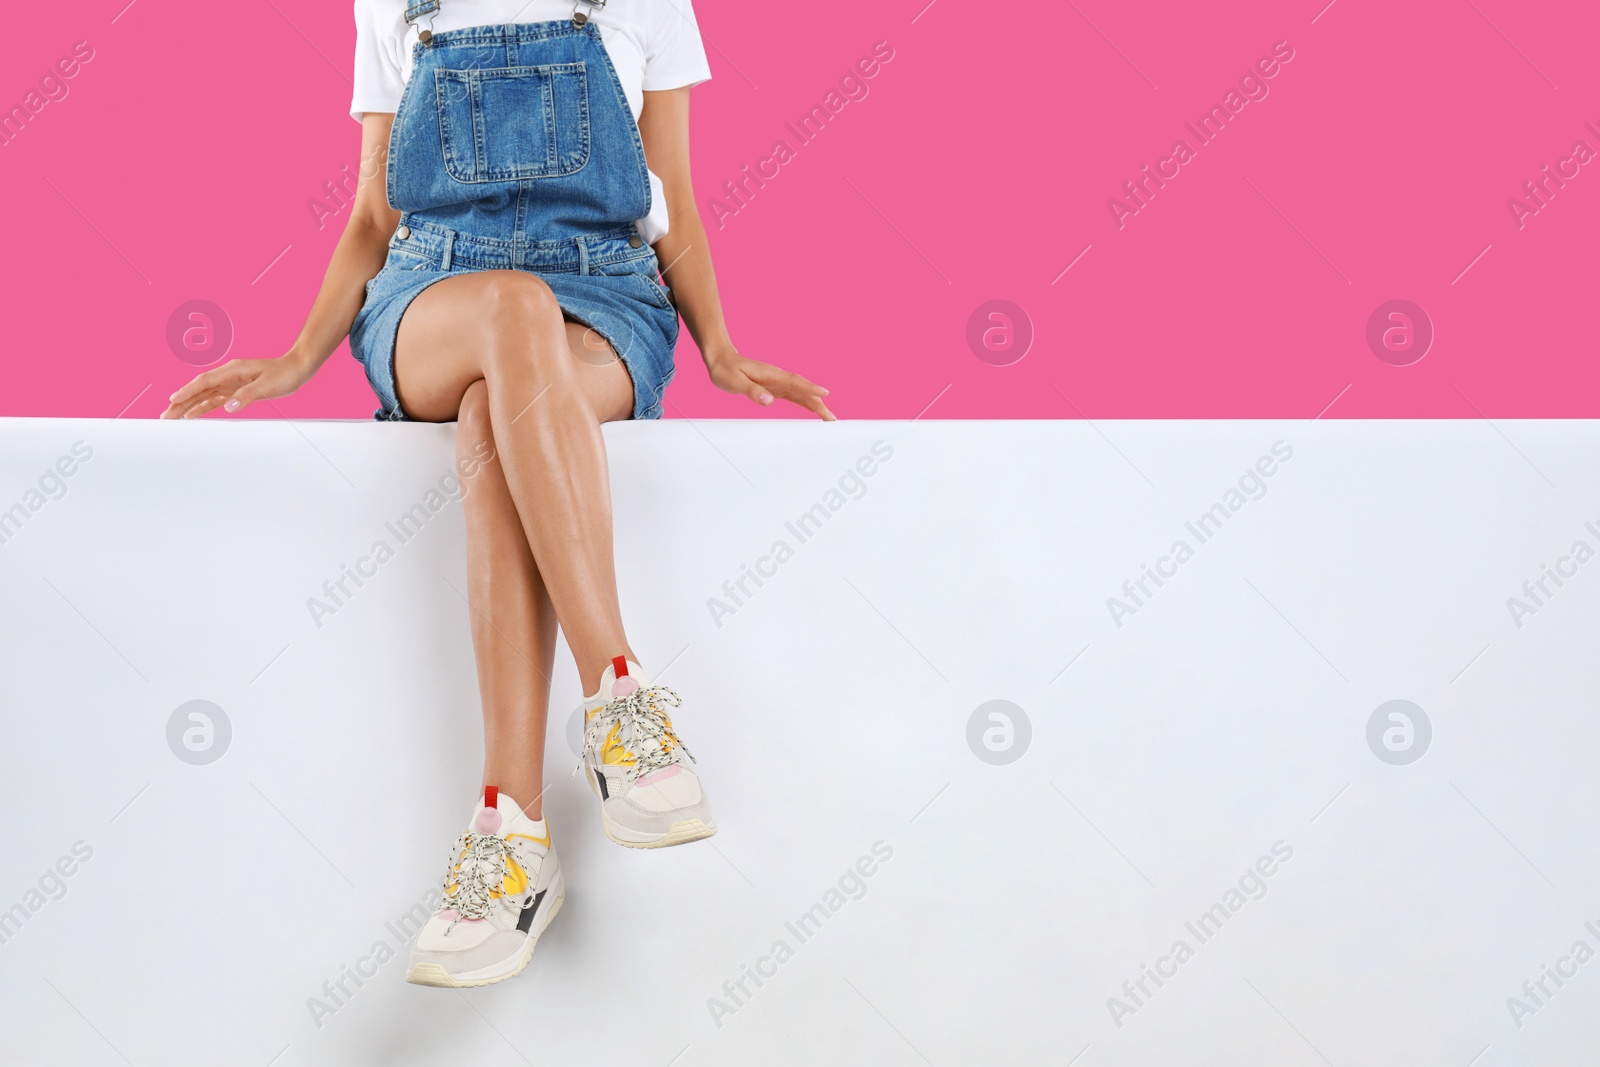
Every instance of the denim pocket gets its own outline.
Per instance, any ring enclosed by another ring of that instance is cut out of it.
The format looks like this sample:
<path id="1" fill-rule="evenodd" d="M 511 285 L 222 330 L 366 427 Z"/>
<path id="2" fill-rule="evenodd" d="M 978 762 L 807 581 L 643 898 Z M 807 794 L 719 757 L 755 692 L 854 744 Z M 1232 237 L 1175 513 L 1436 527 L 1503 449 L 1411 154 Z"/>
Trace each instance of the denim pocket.
<path id="1" fill-rule="evenodd" d="M 427 270 L 434 269 L 434 261 L 430 255 L 391 245 L 383 269 L 394 271 Z"/>
<path id="2" fill-rule="evenodd" d="M 566 176 L 584 168 L 590 156 L 591 136 L 585 63 L 573 63 L 472 69 L 437 69 L 434 74 L 445 169 L 452 179 L 464 183 L 515 181 Z"/>
<path id="3" fill-rule="evenodd" d="M 663 309 L 670 309 L 675 310 L 675 306 L 669 296 L 667 291 L 654 276 L 648 274 L 640 273 L 635 275 L 642 281 L 652 303 Z"/>

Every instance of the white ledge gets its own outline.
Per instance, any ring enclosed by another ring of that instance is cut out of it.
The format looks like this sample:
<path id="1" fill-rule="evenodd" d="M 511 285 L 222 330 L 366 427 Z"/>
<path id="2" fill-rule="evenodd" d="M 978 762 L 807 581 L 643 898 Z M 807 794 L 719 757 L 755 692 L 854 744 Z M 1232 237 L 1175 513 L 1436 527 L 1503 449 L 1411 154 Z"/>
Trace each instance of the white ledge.
<path id="1" fill-rule="evenodd" d="M 708 844 L 637 854 L 605 843 L 566 738 L 578 682 L 559 652 L 545 798 L 571 895 L 526 975 L 464 999 L 405 985 L 396 921 L 433 885 L 478 784 L 482 735 L 468 628 L 461 507 L 448 498 L 453 428 L 364 422 L 7 420 L 0 422 L 0 665 L 7 730 L 0 761 L 7 815 L 0 833 L 0 1029 L 16 1062 L 161 1063 L 313 1064 L 483 1062 L 628 1063 L 677 1064 L 1062 1063 L 1089 1045 L 1088 1064 L 1374 1062 L 1405 1059 L 1583 1061 L 1600 1004 L 1600 961 L 1533 1001 L 1525 990 L 1581 940 L 1599 951 L 1594 664 L 1600 617 L 1600 428 L 1591 422 L 665 422 L 608 426 L 622 596 L 633 645 L 686 700 L 678 722 L 713 792 L 722 832 Z M 232 734 L 220 760 L 194 766 L 168 747 L 168 720 L 194 699 L 222 708 Z M 1368 720 L 1388 700 L 1412 701 L 1432 725 L 1427 754 L 1401 765 L 1369 748 Z M 1020 760 L 996 765 L 978 756 L 1024 729 L 974 712 L 990 700 L 1021 707 L 1031 736 Z"/>

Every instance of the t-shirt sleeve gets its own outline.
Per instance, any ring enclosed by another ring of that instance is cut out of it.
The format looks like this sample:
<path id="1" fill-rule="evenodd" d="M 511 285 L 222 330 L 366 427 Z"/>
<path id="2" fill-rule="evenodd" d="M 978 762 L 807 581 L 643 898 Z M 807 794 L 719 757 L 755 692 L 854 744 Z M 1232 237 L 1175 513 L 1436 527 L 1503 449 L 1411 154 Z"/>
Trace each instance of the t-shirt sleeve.
<path id="1" fill-rule="evenodd" d="M 356 43 L 354 65 L 354 88 L 351 106 L 351 116 L 359 122 L 366 112 L 391 113 L 397 111 L 404 88 L 394 30 L 392 12 L 378 0 L 355 0 Z"/>
<path id="2" fill-rule="evenodd" d="M 708 80 L 712 77 L 691 0 L 655 0 L 656 12 L 650 37 L 645 50 L 645 69 L 642 88 L 647 91 L 659 91 L 692 86 Z"/>

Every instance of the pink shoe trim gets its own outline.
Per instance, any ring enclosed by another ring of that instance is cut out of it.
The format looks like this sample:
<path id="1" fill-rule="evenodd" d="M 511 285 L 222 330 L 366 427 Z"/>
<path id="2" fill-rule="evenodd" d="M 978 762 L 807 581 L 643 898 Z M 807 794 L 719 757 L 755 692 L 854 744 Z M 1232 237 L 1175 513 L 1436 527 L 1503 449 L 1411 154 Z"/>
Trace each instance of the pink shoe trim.
<path id="1" fill-rule="evenodd" d="M 613 698 L 625 697 L 638 689 L 640 684 L 631 676 L 625 676 L 615 681 L 612 688 L 612 694 Z"/>
<path id="2" fill-rule="evenodd" d="M 498 833 L 503 824 L 503 818 L 500 812 L 495 808 L 486 807 L 479 811 L 474 820 L 474 826 L 477 832 L 482 835 L 492 835 Z"/>
<path id="3" fill-rule="evenodd" d="M 640 778 L 634 785 L 638 786 L 649 785 L 678 775 L 682 768 L 677 764 L 655 771 Z"/>

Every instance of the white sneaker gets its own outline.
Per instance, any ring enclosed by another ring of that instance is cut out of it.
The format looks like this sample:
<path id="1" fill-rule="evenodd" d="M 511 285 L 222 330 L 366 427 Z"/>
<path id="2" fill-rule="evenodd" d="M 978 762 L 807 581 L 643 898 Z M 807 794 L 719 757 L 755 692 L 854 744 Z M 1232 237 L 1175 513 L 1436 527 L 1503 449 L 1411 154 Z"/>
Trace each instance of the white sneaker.
<path id="1" fill-rule="evenodd" d="M 712 836 L 718 830 L 709 803 L 696 773 L 689 767 L 693 759 L 675 733 L 666 709 L 682 704 L 676 693 L 664 687 L 651 685 L 636 665 L 617 656 L 602 676 L 599 691 L 584 701 L 585 725 L 582 765 L 590 786 L 601 802 L 603 830 L 612 841 L 630 848 L 653 848 L 680 844 Z"/>
<path id="2" fill-rule="evenodd" d="M 456 988 L 485 985 L 511 978 L 527 967 L 537 941 L 561 907 L 565 893 L 559 863 L 543 820 L 535 822 L 527 817 L 515 800 L 488 786 L 468 828 L 454 843 L 442 885 L 443 897 L 439 908 L 420 932 L 412 948 L 406 980 L 416 984 Z"/>

